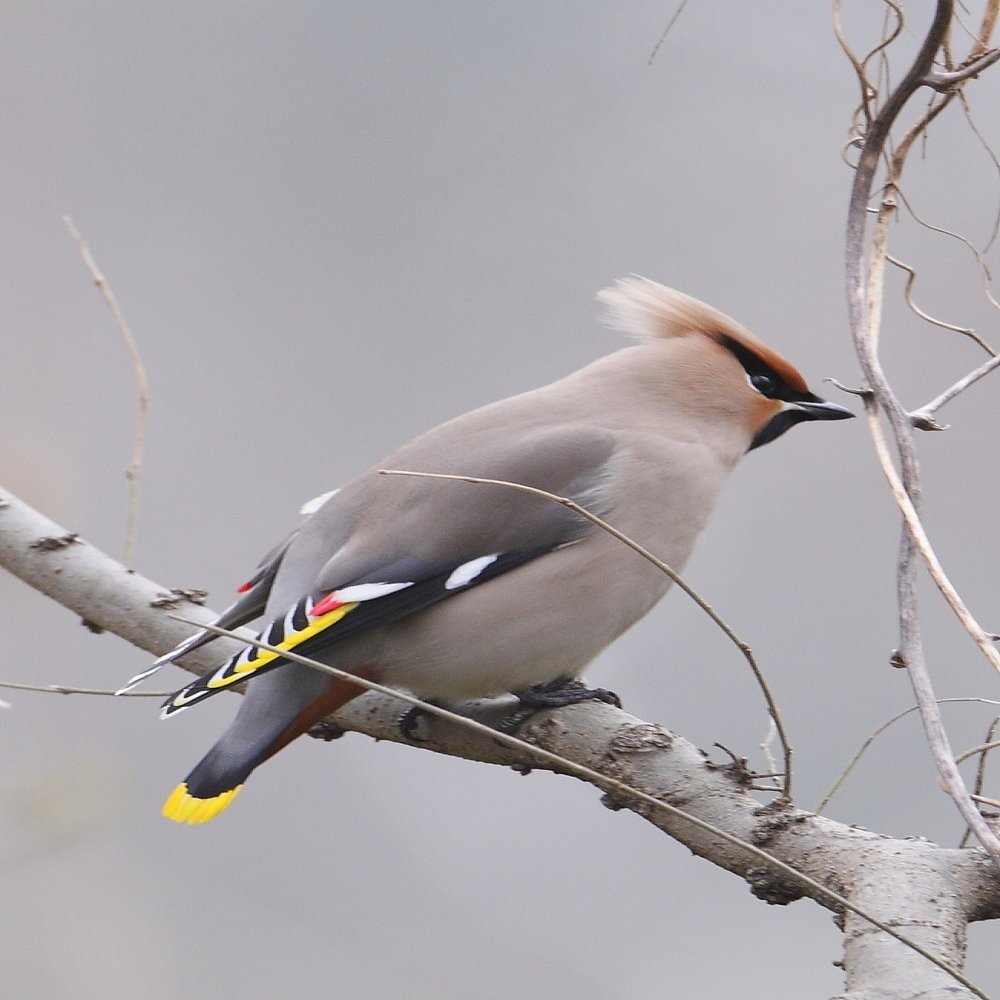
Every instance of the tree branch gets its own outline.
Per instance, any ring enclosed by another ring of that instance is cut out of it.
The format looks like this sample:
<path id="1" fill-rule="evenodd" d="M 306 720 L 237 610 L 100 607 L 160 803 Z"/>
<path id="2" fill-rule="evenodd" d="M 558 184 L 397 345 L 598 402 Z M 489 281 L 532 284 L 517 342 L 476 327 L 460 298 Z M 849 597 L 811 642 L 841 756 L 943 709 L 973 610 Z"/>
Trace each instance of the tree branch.
<path id="1" fill-rule="evenodd" d="M 910 419 L 888 381 L 878 355 L 878 346 L 887 224 L 895 203 L 883 198 L 867 269 L 865 263 L 867 213 L 879 161 L 888 143 L 891 128 L 909 99 L 923 86 L 951 24 L 954 0 L 938 0 L 933 22 L 910 69 L 871 122 L 860 155 L 849 202 L 845 251 L 845 264 L 849 318 L 858 359 L 871 391 L 864 396 L 869 425 L 882 468 L 904 517 L 904 529 L 900 547 L 897 576 L 901 660 L 905 664 L 923 720 L 926 736 L 941 779 L 963 817 L 1000 868 L 1000 840 L 983 820 L 958 773 L 940 714 L 924 656 L 917 605 L 915 554 L 919 549 L 926 560 L 930 549 L 920 523 L 921 490 L 918 459 Z M 879 447 L 878 410 L 885 412 L 893 432 L 900 461 L 901 488 L 896 489 L 897 473 L 884 447 Z M 904 141 L 905 148 L 894 156 L 888 183 L 894 184 L 902 167 L 902 160 L 919 131 L 911 128 Z M 980 628 L 969 629 L 983 653 L 997 665 L 996 651 L 989 646 Z"/>
<path id="2" fill-rule="evenodd" d="M 921 81 L 922 85 L 930 87 L 939 92 L 951 92 L 962 83 L 976 76 L 1000 60 L 1000 49 L 992 49 L 985 54 L 957 70 L 950 72 L 935 71 L 927 74 Z"/>
<path id="3" fill-rule="evenodd" d="M 989 359 L 976 369 L 961 379 L 933 400 L 913 411 L 910 416 L 914 426 L 925 430 L 927 421 L 934 425 L 931 429 L 945 429 L 934 421 L 933 414 L 952 399 L 980 379 L 1000 366 L 1000 354 Z"/>
<path id="4" fill-rule="evenodd" d="M 861 997 L 865 989 L 885 998 L 902 997 L 897 984 L 919 981 L 923 989 L 953 989 L 956 977 L 969 992 L 951 995 L 987 996 L 959 973 L 965 958 L 965 922 L 1000 915 L 1000 879 L 980 851 L 949 849 L 918 840 L 894 840 L 786 806 L 764 805 L 748 793 L 746 771 L 734 763 L 717 763 L 681 737 L 606 705 L 587 704 L 537 715 L 523 733 L 537 747 L 597 772 L 607 807 L 632 810 L 713 863 L 742 877 L 760 899 L 785 904 L 805 895 L 836 911 L 824 886 L 851 901 L 863 895 L 868 910 L 886 929 L 875 931 L 865 917 L 849 916 L 845 952 L 849 974 L 849 997 Z M 94 626 L 114 632 L 155 655 L 166 651 L 186 636 L 188 629 L 172 618 L 163 598 L 175 593 L 135 574 L 0 489 L 0 565 L 84 617 Z M 537 751 L 501 746 L 493 734 L 472 733 L 450 721 L 425 720 L 420 748 L 525 770 L 540 767 Z M 329 720 L 336 731 L 355 731 L 380 739 L 404 742 L 398 726 L 400 701 L 392 696 L 365 694 Z M 767 854 L 820 883 L 818 891 L 748 855 L 746 849 L 694 824 L 691 816 L 766 850 Z M 185 658 L 181 665 L 199 674 L 210 668 L 238 644 L 222 640 Z M 497 721 L 509 712 L 509 703 L 494 701 L 469 706 L 483 722 Z M 212 614 L 195 603 L 184 607 L 185 616 L 202 623 Z M 642 795 L 607 790 L 607 777 L 625 783 Z M 901 944 L 899 938 L 911 938 L 925 953 L 923 957 Z M 665 810 L 643 796 L 651 796 L 674 808 Z M 908 929 L 905 937 L 893 928 L 902 924 Z M 892 963 L 885 964 L 885 949 L 892 951 Z"/>

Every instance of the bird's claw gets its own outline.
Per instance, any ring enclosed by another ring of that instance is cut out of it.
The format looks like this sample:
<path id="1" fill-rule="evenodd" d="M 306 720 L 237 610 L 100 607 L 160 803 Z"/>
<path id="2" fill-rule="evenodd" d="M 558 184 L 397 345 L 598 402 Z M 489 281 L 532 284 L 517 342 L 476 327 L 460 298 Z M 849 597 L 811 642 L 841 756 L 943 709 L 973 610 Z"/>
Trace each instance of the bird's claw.
<path id="1" fill-rule="evenodd" d="M 621 700 L 617 694 L 609 690 L 601 688 L 589 688 L 580 680 L 573 678 L 560 678 L 549 683 L 536 685 L 520 691 L 512 692 L 520 703 L 520 707 L 501 721 L 497 728 L 508 735 L 515 733 L 530 717 L 540 710 L 560 707 L 595 700 L 621 708 Z"/>
<path id="2" fill-rule="evenodd" d="M 309 735 L 314 738 L 320 739 L 326 742 L 341 738 L 347 731 L 328 720 L 323 720 L 308 731 Z"/>
<path id="3" fill-rule="evenodd" d="M 413 742 L 426 742 L 424 738 L 417 735 L 417 731 L 423 718 L 430 714 L 422 707 L 414 705 L 401 714 L 397 721 L 397 726 L 404 739 Z M 428 704 L 444 707 L 444 703 L 434 699 L 427 699 Z"/>

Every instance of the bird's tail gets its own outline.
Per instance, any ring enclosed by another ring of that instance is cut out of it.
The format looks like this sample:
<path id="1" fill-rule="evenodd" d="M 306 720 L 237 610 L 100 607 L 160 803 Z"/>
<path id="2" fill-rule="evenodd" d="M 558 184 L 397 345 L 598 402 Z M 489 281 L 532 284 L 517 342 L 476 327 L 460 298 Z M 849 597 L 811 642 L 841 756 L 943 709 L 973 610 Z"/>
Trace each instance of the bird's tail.
<path id="1" fill-rule="evenodd" d="M 252 771 L 271 756 L 350 700 L 363 693 L 364 689 L 346 680 L 337 678 L 329 681 L 319 695 L 312 698 L 290 719 L 275 712 L 263 713 L 247 697 L 229 729 L 201 761 L 171 793 L 164 804 L 162 815 L 179 823 L 194 825 L 208 822 L 228 807 Z M 324 676 L 308 668 L 299 668 L 307 672 L 307 681 Z"/>
<path id="2" fill-rule="evenodd" d="M 176 786 L 164 804 L 162 815 L 177 822 L 195 825 L 207 822 L 224 810 L 236 795 L 251 772 L 261 761 L 258 754 L 248 760 L 227 760 L 231 755 L 227 753 L 227 737 L 223 737 L 181 783 Z"/>

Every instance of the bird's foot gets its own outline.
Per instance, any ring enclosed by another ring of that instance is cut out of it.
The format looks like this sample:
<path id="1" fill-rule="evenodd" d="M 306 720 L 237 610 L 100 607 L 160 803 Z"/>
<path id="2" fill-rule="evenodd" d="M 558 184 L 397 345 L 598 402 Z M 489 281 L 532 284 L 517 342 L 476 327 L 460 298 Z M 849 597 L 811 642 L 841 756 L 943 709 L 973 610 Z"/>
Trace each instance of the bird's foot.
<path id="1" fill-rule="evenodd" d="M 323 720 L 308 731 L 309 736 L 328 742 L 340 738 L 345 735 L 346 730 L 327 720 Z"/>
<path id="2" fill-rule="evenodd" d="M 590 689 L 579 679 L 563 677 L 549 683 L 536 685 L 520 691 L 512 692 L 520 703 L 520 707 L 500 722 L 498 727 L 501 732 L 513 734 L 533 715 L 539 710 L 565 706 L 591 700 L 595 700 L 621 708 L 621 701 L 617 693 L 601 688 Z"/>
<path id="3" fill-rule="evenodd" d="M 417 731 L 423 718 L 430 715 L 424 708 L 414 705 L 400 715 L 397 724 L 399 730 L 404 739 L 414 742 L 426 742 L 423 738 L 417 735 Z M 426 699 L 427 703 L 441 707 L 445 707 L 445 703 L 436 699 Z"/>

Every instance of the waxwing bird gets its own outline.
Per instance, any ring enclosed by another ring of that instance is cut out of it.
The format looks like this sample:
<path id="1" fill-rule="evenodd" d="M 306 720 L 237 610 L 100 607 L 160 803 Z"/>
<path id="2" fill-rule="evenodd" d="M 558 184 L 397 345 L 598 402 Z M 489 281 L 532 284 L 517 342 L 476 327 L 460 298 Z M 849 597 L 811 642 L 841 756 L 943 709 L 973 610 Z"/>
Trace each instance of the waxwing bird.
<path id="1" fill-rule="evenodd" d="M 230 628 L 264 615 L 263 642 L 300 653 L 359 676 L 445 702 L 515 692 L 577 676 L 599 652 L 651 609 L 669 587 L 669 579 L 634 551 L 560 504 L 510 488 L 378 474 L 379 467 L 513 481 L 567 497 L 607 520 L 675 568 L 683 568 L 729 473 L 743 454 L 778 437 L 797 422 L 849 418 L 850 411 L 815 396 L 795 367 L 732 319 L 698 300 L 640 277 L 629 277 L 600 293 L 611 324 L 639 340 L 549 385 L 475 410 L 419 436 L 325 499 L 265 560 L 218 621 Z M 239 682 L 251 680 L 231 727 L 167 799 L 163 814 L 179 822 L 203 823 L 226 807 L 254 768 L 362 691 L 362 687 L 249 646 L 212 672 L 188 684 L 163 704 L 166 718 Z M 170 662 L 213 638 L 198 632 L 157 663 Z"/>

